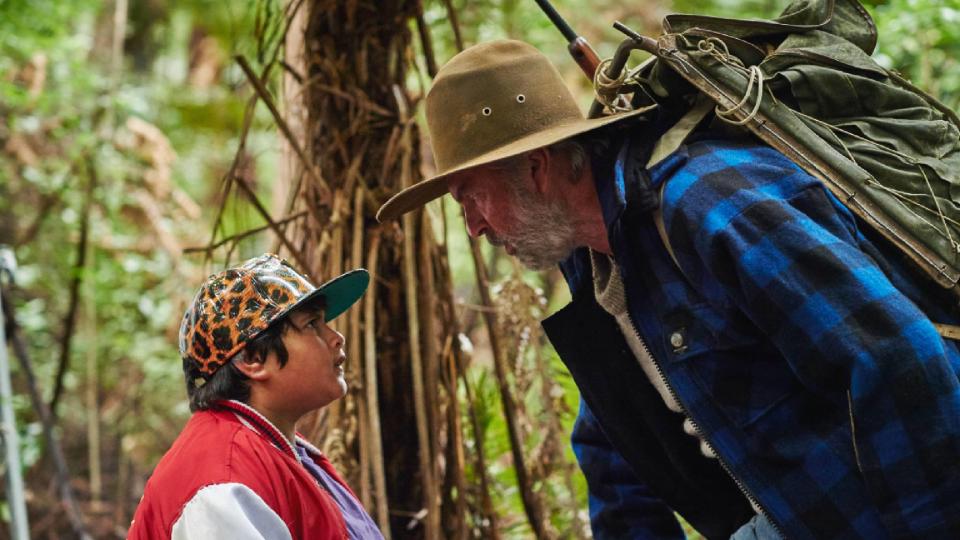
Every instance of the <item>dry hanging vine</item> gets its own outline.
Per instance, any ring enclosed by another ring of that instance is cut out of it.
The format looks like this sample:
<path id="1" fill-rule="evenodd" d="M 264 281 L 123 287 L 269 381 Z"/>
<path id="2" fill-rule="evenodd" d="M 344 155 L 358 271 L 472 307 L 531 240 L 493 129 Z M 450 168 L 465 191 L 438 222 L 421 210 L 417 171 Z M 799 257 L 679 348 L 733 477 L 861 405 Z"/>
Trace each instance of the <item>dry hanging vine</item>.
<path id="1" fill-rule="evenodd" d="M 255 91 L 248 106 L 238 157 L 224 179 L 224 206 L 230 192 L 242 194 L 268 225 L 218 241 L 216 226 L 206 252 L 227 247 L 228 257 L 240 241 L 261 230 L 273 232 L 276 248 L 320 283 L 353 267 L 368 267 L 373 281 L 361 306 L 335 322 L 348 341 L 348 395 L 304 422 L 300 430 L 317 442 L 345 475 L 388 538 L 499 538 L 501 521 L 494 507 L 483 430 L 476 408 L 475 392 L 465 374 L 469 360 L 460 347 L 461 328 L 453 293 L 446 244 L 437 242 L 429 213 L 419 211 L 406 215 L 401 223 L 378 224 L 373 217 L 380 204 L 396 191 L 420 179 L 420 135 L 405 85 L 409 70 L 416 67 L 410 23 L 416 21 L 430 76 L 436 70 L 428 31 L 419 1 L 349 2 L 302 0 L 287 5 L 282 36 L 288 48 L 283 59 L 261 54 L 267 62 L 258 74 L 244 57 L 236 58 Z M 543 488 L 533 489 L 556 467 L 558 425 L 549 417 L 548 438 L 541 438 L 532 455 L 538 464 L 525 459 L 523 426 L 529 426 L 528 413 L 513 394 L 530 386 L 510 386 L 506 350 L 518 346 L 517 337 L 501 331 L 478 244 L 471 239 L 478 280 L 510 442 L 510 447 L 527 521 L 537 538 L 557 537 L 547 517 Z M 239 171 L 245 138 L 257 99 L 265 103 L 285 140 L 289 167 L 279 184 L 289 190 L 276 194 L 275 217 Z M 283 67 L 287 86 L 279 108 L 266 83 L 273 66 Z M 547 410 L 555 403 L 554 387 L 545 382 L 542 388 Z M 536 369 L 547 377 L 540 357 Z"/>

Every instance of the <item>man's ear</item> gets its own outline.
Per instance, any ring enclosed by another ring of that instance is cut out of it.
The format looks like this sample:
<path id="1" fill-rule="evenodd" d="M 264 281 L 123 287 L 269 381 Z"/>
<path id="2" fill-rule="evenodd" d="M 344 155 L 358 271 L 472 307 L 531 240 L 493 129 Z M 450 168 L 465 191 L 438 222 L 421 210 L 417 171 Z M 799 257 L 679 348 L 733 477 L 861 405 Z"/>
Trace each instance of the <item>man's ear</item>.
<path id="1" fill-rule="evenodd" d="M 234 365 L 245 375 L 252 380 L 257 381 L 264 381 L 270 378 L 271 373 L 268 367 L 267 361 L 269 357 L 264 357 L 263 355 L 253 356 L 245 355 L 245 358 L 237 360 Z"/>
<path id="2" fill-rule="evenodd" d="M 550 175 L 551 168 L 554 164 L 550 153 L 545 146 L 531 151 L 527 155 L 527 166 L 532 178 L 536 192 L 541 195 L 546 194 L 549 189 Z"/>

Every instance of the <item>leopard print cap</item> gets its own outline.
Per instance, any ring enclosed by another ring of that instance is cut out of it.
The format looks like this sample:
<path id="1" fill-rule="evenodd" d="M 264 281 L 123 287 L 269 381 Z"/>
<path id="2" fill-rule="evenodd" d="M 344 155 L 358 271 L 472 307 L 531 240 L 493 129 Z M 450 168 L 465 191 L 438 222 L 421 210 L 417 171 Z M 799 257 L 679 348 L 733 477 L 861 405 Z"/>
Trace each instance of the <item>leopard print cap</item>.
<path id="1" fill-rule="evenodd" d="M 214 372 L 245 347 L 246 343 L 268 327 L 273 322 L 318 289 L 284 260 L 272 254 L 266 254 L 247 261 L 238 267 L 228 269 L 207 278 L 184 315 L 179 332 L 179 347 L 185 370 L 197 386 L 202 386 Z"/>

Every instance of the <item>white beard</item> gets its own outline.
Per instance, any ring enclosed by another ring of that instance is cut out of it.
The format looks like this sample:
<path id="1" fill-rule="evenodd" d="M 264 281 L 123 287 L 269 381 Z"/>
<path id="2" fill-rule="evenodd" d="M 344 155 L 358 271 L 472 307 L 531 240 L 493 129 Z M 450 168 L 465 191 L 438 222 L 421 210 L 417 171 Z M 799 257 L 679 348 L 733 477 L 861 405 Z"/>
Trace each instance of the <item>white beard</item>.
<path id="1" fill-rule="evenodd" d="M 510 192 L 515 223 L 512 231 L 500 235 L 488 234 L 488 239 L 492 245 L 502 246 L 509 244 L 516 250 L 514 256 L 525 266 L 535 270 L 542 270 L 550 268 L 567 258 L 580 244 L 572 220 L 572 214 L 561 200 L 548 201 L 538 194 L 533 193 L 525 186 L 520 178 L 505 181 Z"/>

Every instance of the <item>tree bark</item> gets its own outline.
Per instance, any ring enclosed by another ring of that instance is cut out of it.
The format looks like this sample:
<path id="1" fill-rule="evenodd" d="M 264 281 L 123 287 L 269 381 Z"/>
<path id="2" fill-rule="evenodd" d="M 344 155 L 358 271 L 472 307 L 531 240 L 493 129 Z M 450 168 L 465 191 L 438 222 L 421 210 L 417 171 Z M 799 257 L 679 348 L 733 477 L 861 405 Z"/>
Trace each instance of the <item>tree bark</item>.
<path id="1" fill-rule="evenodd" d="M 423 225 L 420 212 L 411 215 L 402 228 L 396 223 L 377 225 L 374 216 L 380 204 L 403 184 L 419 181 L 419 134 L 406 90 L 407 74 L 413 63 L 409 53 L 412 37 L 409 25 L 417 15 L 416 1 L 347 2 L 308 0 L 304 5 L 306 21 L 301 87 L 285 94 L 303 96 L 304 168 L 315 167 L 319 178 L 330 187 L 331 198 L 324 200 L 319 183 L 308 174 L 288 211 L 307 209 L 310 217 L 294 227 L 289 237 L 297 250 L 301 250 L 319 281 L 365 261 L 374 277 L 361 315 L 339 319 L 356 369 L 348 370 L 349 396 L 327 412 L 312 435 L 344 472 L 385 532 L 394 538 L 443 538 L 441 524 L 454 521 L 441 515 L 443 494 L 442 442 L 461 439 L 449 435 L 451 417 L 441 405 L 456 399 L 441 382 L 438 343 L 449 337 L 441 334 L 447 327 L 436 322 L 437 300 L 423 287 L 451 287 L 449 276 L 429 273 L 438 254 L 431 227 Z M 298 104 L 285 103 L 287 112 L 300 108 Z M 294 186 L 298 179 L 292 175 L 285 180 Z"/>

